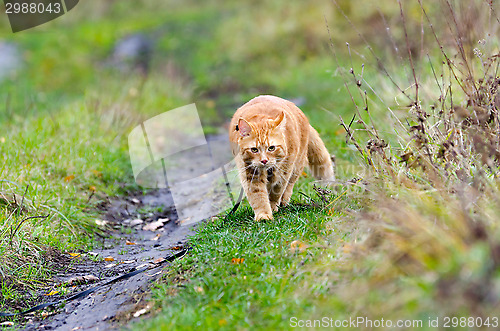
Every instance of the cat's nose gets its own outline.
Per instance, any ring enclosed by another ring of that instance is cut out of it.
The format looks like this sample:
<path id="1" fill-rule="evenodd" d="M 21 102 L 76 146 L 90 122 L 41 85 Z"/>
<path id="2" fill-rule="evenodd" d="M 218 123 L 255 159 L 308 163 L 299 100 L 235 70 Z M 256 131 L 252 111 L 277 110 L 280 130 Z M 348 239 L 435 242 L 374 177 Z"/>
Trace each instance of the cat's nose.
<path id="1" fill-rule="evenodd" d="M 261 163 L 265 165 L 268 161 L 269 160 L 264 159 L 260 161 Z"/>

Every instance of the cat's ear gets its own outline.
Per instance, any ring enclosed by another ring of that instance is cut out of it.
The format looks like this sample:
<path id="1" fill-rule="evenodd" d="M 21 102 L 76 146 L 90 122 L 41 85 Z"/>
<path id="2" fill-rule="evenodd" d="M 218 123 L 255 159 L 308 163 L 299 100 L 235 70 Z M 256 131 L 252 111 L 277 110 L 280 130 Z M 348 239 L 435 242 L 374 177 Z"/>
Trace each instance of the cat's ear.
<path id="1" fill-rule="evenodd" d="M 250 125 L 247 121 L 242 118 L 240 118 L 238 122 L 238 130 L 240 133 L 242 137 L 249 136 L 252 130 L 252 129 Z"/>
<path id="2" fill-rule="evenodd" d="M 282 110 L 277 117 L 273 120 L 273 127 L 276 128 L 279 126 L 284 124 L 285 122 L 284 113 Z"/>

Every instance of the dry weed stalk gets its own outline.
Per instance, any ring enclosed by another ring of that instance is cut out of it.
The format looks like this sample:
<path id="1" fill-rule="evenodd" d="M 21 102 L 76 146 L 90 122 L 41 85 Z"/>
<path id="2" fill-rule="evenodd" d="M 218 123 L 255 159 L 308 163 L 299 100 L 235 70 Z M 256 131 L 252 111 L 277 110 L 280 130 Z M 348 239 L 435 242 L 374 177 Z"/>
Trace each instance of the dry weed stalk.
<path id="1" fill-rule="evenodd" d="M 384 101 L 384 107 L 390 110 L 394 123 L 401 134 L 397 137 L 382 137 L 383 128 L 375 129 L 376 114 L 369 114 L 367 92 L 362 89 L 367 86 L 380 101 L 385 99 L 351 68 L 348 75 L 342 70 L 346 88 L 354 103 L 355 115 L 348 126 L 341 118 L 341 124 L 347 132 L 347 141 L 352 142 L 367 164 L 367 168 L 374 170 L 369 190 L 373 203 L 355 218 L 364 225 L 364 239 L 349 249 L 346 257 L 364 277 L 360 277 L 346 288 L 345 298 L 362 298 L 365 292 L 391 288 L 402 301 L 411 300 L 408 290 L 397 285 L 402 278 L 416 279 L 430 287 L 431 295 L 420 299 L 433 301 L 431 305 L 442 314 L 462 312 L 482 316 L 497 311 L 500 303 L 500 292 L 496 287 L 500 265 L 500 172 L 500 57 L 497 37 L 486 32 L 499 31 L 498 4 L 490 1 L 464 1 L 441 0 L 442 31 L 437 29 L 422 2 L 418 0 L 425 28 L 421 33 L 430 33 L 435 42 L 417 64 L 408 28 L 404 3 L 398 0 L 403 31 L 405 35 L 410 88 L 403 88 L 375 54 L 376 62 L 381 72 L 407 101 L 404 114 L 400 116 Z M 486 26 L 477 21 L 471 22 L 471 14 L 485 18 Z M 361 103 L 355 102 L 353 87 L 362 95 Z M 364 314 L 382 314 L 379 306 Z M 435 80 L 432 84 L 425 83 L 426 74 Z M 364 121 L 360 108 L 368 114 L 369 121 Z M 436 57 L 440 58 L 441 67 L 435 65 Z M 395 146 L 394 141 L 402 142 L 400 146 Z M 387 315 L 395 311 L 381 311 Z"/>

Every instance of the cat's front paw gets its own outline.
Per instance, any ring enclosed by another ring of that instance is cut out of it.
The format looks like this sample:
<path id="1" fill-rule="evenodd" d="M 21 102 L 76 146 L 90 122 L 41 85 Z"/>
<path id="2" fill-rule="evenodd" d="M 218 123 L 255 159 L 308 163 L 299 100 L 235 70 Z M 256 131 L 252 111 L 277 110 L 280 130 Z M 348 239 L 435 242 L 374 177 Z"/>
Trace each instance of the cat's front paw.
<path id="1" fill-rule="evenodd" d="M 273 217 L 272 213 L 258 213 L 260 214 L 255 214 L 255 221 L 259 221 L 272 220 L 273 218 Z"/>
<path id="2" fill-rule="evenodd" d="M 271 208 L 273 212 L 277 212 L 279 208 L 279 204 L 275 203 L 273 204 L 272 202 L 271 207 Z"/>

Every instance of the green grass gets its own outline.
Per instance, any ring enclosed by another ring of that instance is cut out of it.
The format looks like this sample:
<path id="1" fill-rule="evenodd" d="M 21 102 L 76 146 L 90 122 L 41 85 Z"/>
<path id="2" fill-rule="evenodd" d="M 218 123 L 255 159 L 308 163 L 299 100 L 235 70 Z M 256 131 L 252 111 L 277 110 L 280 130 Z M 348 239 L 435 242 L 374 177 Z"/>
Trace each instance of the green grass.
<path id="1" fill-rule="evenodd" d="M 310 266 L 315 264 L 325 252 L 324 238 L 333 232 L 326 226 L 339 217 L 338 213 L 329 214 L 316 207 L 293 205 L 277 214 L 275 221 L 258 223 L 254 221 L 251 209 L 247 206 L 242 207 L 236 214 L 212 219 L 212 221 L 202 224 L 190 242 L 193 248 L 186 258 L 169 269 L 162 282 L 154 292 L 162 310 L 157 317 L 138 326 L 137 329 L 173 329 L 180 330 L 193 328 L 195 324 L 207 329 L 281 329 L 288 325 L 291 317 L 314 312 L 314 306 L 310 296 L 324 297 L 328 291 L 327 283 L 316 283 L 308 296 L 299 296 L 300 288 L 309 273 Z M 349 238 L 349 234 L 339 233 L 336 240 L 345 240 Z M 343 316 L 341 303 L 334 312 L 336 316 Z"/>
<path id="2" fill-rule="evenodd" d="M 2 132 L 0 178 L 0 191 L 4 197 L 0 205 L 3 231 L 0 235 L 1 271 L 3 275 L 2 286 L 20 285 L 19 296 L 31 280 L 49 278 L 49 272 L 43 253 L 51 246 L 63 250 L 92 247 L 96 229 L 94 219 L 99 217 L 99 212 L 95 207 L 107 197 L 139 190 L 135 184 L 131 173 L 127 142 L 128 132 L 144 118 L 130 109 L 134 105 L 128 95 L 120 95 L 123 88 L 129 91 L 125 85 L 114 91 L 110 90 L 106 96 L 101 97 L 97 91 L 89 90 L 89 97 L 65 105 L 47 115 L 15 116 L 7 122 L 10 129 Z M 174 96 L 166 83 L 159 89 L 153 76 L 135 98 L 134 102 L 146 105 L 152 102 L 160 103 L 171 108 L 184 103 L 182 96 Z M 44 215 L 48 217 L 32 219 L 23 222 L 24 218 Z M 3 296 L 2 305 L 11 302 L 9 297 Z"/>

